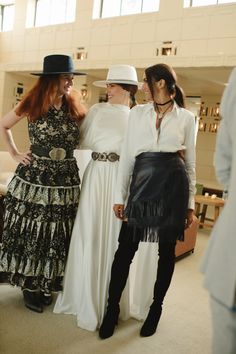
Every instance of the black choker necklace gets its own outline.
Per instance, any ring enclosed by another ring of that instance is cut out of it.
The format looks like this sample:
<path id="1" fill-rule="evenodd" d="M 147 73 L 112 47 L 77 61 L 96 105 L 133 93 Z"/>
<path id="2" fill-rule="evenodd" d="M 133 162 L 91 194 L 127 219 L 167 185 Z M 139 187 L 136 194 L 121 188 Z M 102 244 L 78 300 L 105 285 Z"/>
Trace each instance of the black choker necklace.
<path id="1" fill-rule="evenodd" d="M 161 120 L 165 115 L 170 107 L 172 107 L 173 103 L 172 99 L 171 102 L 169 106 L 163 111 L 159 111 L 159 110 L 158 106 L 157 109 L 158 119 Z"/>
<path id="2" fill-rule="evenodd" d="M 155 105 L 158 106 L 163 106 L 173 101 L 172 99 L 169 100 L 163 103 L 159 103 L 155 102 Z"/>

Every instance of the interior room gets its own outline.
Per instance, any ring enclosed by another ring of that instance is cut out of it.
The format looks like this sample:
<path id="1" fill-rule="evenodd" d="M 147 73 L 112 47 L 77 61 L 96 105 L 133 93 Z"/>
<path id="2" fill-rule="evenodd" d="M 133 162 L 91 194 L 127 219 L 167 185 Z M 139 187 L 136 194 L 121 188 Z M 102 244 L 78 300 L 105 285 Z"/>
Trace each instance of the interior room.
<path id="1" fill-rule="evenodd" d="M 195 241 L 187 248 L 179 251 L 173 283 L 166 299 L 166 310 L 156 334 L 149 338 L 140 338 L 138 334 L 141 321 L 134 316 L 121 324 L 115 336 L 106 341 L 99 340 L 97 332 L 85 331 L 76 326 L 75 317 L 53 314 L 53 305 L 49 306 L 42 314 L 36 314 L 25 309 L 20 290 L 7 285 L 0 285 L 0 350 L 2 354 L 39 354 L 43 353 L 58 354 L 110 353 L 125 354 L 131 353 L 196 354 L 210 354 L 212 330 L 208 294 L 202 284 L 202 277 L 199 267 L 204 251 L 211 236 L 211 230 L 224 205 L 224 192 L 216 177 L 213 163 L 217 133 L 221 118 L 220 113 L 221 98 L 230 74 L 236 63 L 236 0 L 121 0 L 112 2 L 99 0 L 0 0 L 0 119 L 16 105 L 34 84 L 36 79 L 31 73 L 42 69 L 43 57 L 52 54 L 66 54 L 72 57 L 76 69 L 86 73 L 86 75 L 74 77 L 74 88 L 80 92 L 84 104 L 89 108 L 94 104 L 106 100 L 106 90 L 93 85 L 93 81 L 105 79 L 110 65 L 119 64 L 128 64 L 136 67 L 140 83 L 146 67 L 159 63 L 166 63 L 174 68 L 178 77 L 178 82 L 185 92 L 187 109 L 194 113 L 196 125 L 196 171 L 197 187 L 196 194 L 209 197 L 209 203 L 201 199 L 196 200 L 197 227 L 190 236 Z M 0 195 L 2 202 L 7 191 L 7 186 L 13 175 L 17 164 L 6 150 L 4 142 L 0 138 Z M 29 147 L 27 120 L 24 119 L 12 129 L 16 144 L 21 151 L 26 151 Z M 148 257 L 149 251 L 157 255 L 157 249 L 148 250 L 142 245 L 133 263 L 130 278 L 131 286 L 135 279 L 139 257 Z M 76 156 L 81 178 L 91 155 L 91 151 L 77 151 Z M 143 91 L 138 91 L 137 100 L 140 105 L 146 103 Z M 134 303 L 135 294 L 131 292 L 130 301 Z M 0 211 L 2 219 L 3 212 L 1 203 Z M 144 291 L 141 286 L 137 291 Z"/>

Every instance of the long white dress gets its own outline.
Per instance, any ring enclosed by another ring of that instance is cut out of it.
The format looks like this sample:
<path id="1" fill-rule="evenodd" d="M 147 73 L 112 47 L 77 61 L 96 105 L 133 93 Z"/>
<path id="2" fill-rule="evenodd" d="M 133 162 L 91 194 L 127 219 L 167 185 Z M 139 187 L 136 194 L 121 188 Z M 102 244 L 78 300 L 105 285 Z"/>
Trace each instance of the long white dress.
<path id="1" fill-rule="evenodd" d="M 91 159 L 84 173 L 81 190 L 80 200 L 76 218 L 74 225 L 64 280 L 64 290 L 58 297 L 54 309 L 55 313 L 73 314 L 77 316 L 77 323 L 79 327 L 93 331 L 97 329 L 102 321 L 106 306 L 111 267 L 118 244 L 118 239 L 121 223 L 115 216 L 112 210 L 116 185 L 117 170 L 119 162 L 97 161 Z M 114 152 L 120 154 L 121 146 L 128 122 L 130 108 L 123 105 L 104 103 L 94 105 L 89 111 L 81 127 L 81 147 L 97 152 L 106 153 Z M 126 320 L 129 316 L 129 295 L 127 286 L 123 294 L 121 304 L 121 318 Z"/>

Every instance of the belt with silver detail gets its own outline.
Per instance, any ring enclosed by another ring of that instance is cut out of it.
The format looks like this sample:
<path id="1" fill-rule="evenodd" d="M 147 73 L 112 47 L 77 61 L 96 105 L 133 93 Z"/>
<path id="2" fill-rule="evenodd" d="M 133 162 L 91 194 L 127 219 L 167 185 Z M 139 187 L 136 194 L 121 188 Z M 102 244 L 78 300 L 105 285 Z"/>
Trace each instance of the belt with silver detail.
<path id="1" fill-rule="evenodd" d="M 119 161 L 119 155 L 113 152 L 108 153 L 102 152 L 104 153 L 92 152 L 91 156 L 93 160 L 102 161 L 108 161 L 112 162 Z"/>
<path id="2" fill-rule="evenodd" d="M 42 157 L 51 158 L 49 159 L 59 161 L 61 160 L 73 158 L 73 150 L 66 150 L 63 148 L 58 147 L 48 148 L 41 146 L 33 144 L 32 146 L 31 144 L 31 152 L 36 155 Z"/>

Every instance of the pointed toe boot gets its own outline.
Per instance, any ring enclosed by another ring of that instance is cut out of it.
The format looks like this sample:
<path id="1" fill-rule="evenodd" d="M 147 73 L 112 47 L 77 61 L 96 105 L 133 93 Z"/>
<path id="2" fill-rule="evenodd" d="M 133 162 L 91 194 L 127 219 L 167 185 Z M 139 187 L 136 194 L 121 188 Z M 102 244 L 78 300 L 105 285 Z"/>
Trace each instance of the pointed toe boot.
<path id="1" fill-rule="evenodd" d="M 108 307 L 107 311 L 99 330 L 99 337 L 102 339 L 106 339 L 112 336 L 114 332 L 115 328 L 115 327 L 118 323 L 119 312 L 120 312 L 119 306 L 115 307 Z"/>
<path id="2" fill-rule="evenodd" d="M 160 305 L 159 307 L 151 306 L 147 317 L 140 331 L 140 335 L 141 337 L 145 337 L 152 336 L 156 331 L 161 315 L 162 311 L 162 307 Z"/>
<path id="3" fill-rule="evenodd" d="M 53 301 L 53 297 L 52 294 L 45 294 L 44 292 L 40 292 L 40 300 L 43 305 L 47 306 L 51 305 Z"/>

